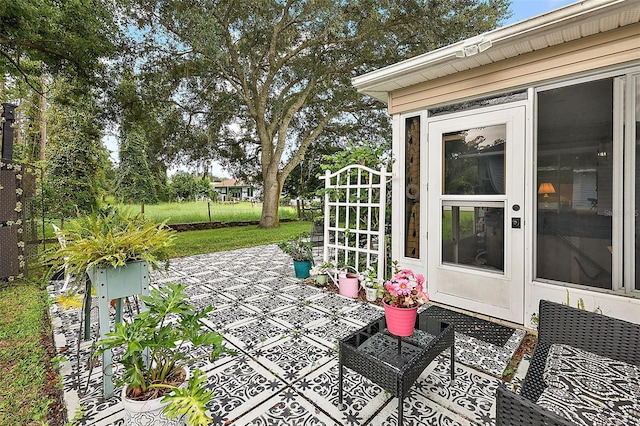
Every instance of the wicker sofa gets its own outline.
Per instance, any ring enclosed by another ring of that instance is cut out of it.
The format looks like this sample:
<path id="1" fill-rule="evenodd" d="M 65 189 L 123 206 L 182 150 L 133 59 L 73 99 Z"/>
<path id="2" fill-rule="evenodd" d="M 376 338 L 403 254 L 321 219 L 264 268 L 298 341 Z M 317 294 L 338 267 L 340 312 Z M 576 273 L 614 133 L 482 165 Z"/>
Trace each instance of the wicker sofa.
<path id="1" fill-rule="evenodd" d="M 496 426 L 533 425 L 564 425 L 571 426 L 576 424 L 543 407 L 537 403 L 541 395 L 547 386 L 543 378 L 546 362 L 551 346 L 555 344 L 563 344 L 634 366 L 640 366 L 640 325 L 616 319 L 600 314 L 586 311 L 547 301 L 541 300 L 539 309 L 538 341 L 531 359 L 531 363 L 518 395 L 502 384 L 497 391 Z"/>

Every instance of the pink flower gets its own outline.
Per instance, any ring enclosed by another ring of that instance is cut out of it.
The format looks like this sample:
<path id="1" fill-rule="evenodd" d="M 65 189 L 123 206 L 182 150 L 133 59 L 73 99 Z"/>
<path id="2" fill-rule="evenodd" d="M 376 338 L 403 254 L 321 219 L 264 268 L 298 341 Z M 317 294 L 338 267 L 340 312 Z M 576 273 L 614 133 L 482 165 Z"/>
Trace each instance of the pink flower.
<path id="1" fill-rule="evenodd" d="M 399 307 L 416 307 L 428 302 L 429 298 L 428 294 L 424 293 L 425 277 L 421 274 L 415 274 L 411 269 L 396 269 L 394 275 L 385 284 L 385 299 L 388 304 Z"/>

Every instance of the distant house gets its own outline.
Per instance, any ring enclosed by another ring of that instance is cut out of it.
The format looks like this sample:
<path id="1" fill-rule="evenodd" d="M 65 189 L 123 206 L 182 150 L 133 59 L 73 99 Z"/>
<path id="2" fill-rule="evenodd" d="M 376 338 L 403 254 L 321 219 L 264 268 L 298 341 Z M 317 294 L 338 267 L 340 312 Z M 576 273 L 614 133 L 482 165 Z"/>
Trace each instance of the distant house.
<path id="1" fill-rule="evenodd" d="M 211 185 L 214 190 L 218 193 L 219 201 L 245 201 L 254 198 L 255 194 L 255 188 L 251 185 L 245 183 L 238 179 L 228 179 L 220 182 L 212 182 Z"/>
<path id="2" fill-rule="evenodd" d="M 392 256 L 403 267 L 426 275 L 432 301 L 526 325 L 542 299 L 575 304 L 582 298 L 588 311 L 599 307 L 605 314 L 638 323 L 640 313 L 640 0 L 583 0 L 534 18 L 506 26 L 352 79 L 357 90 L 386 102 L 393 121 L 393 147 L 394 167 L 392 213 Z"/>

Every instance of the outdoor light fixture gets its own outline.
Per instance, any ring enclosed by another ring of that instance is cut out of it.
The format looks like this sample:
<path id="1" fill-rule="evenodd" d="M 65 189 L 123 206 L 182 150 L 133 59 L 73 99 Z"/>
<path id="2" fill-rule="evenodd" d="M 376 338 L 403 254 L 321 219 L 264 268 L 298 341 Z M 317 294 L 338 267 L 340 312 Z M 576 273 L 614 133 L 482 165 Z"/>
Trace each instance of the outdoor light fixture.
<path id="1" fill-rule="evenodd" d="M 492 47 L 492 40 L 487 40 L 481 39 L 476 42 L 472 42 L 469 44 L 465 45 L 459 50 L 455 54 L 457 58 L 462 58 L 470 56 L 483 52 L 491 47 Z"/>
<path id="2" fill-rule="evenodd" d="M 551 194 L 555 194 L 556 192 L 555 188 L 551 182 L 545 182 L 541 183 L 538 190 L 538 194 L 543 194 L 543 198 L 548 198 L 550 193 Z"/>

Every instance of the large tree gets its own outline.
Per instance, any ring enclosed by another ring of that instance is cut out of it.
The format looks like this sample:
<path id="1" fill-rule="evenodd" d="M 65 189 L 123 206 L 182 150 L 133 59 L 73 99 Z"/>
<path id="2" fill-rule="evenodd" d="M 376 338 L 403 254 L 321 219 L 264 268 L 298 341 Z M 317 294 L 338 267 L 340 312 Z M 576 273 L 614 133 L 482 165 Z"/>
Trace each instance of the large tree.
<path id="1" fill-rule="evenodd" d="M 15 126 L 15 158 L 20 161 L 44 163 L 45 177 L 44 187 L 50 192 L 53 210 L 64 215 L 74 215 L 77 211 L 88 211 L 97 206 L 106 154 L 101 141 L 104 122 L 104 93 L 97 88 L 110 87 L 107 76 L 108 64 L 116 56 L 122 36 L 114 16 L 121 0 L 4 0 L 0 2 L 0 101 L 18 104 Z"/>
<path id="2" fill-rule="evenodd" d="M 77 81 L 58 81 L 55 90 L 52 94 L 52 107 L 49 112 L 51 138 L 46 148 L 46 166 L 43 185 L 49 202 L 48 211 L 58 214 L 63 218 L 90 212 L 97 209 L 102 191 L 105 171 L 109 155 L 101 140 L 103 124 L 99 118 L 100 109 L 96 94 L 91 92 L 76 93 Z"/>
<path id="3" fill-rule="evenodd" d="M 121 129 L 121 136 L 119 146 L 119 163 L 116 174 L 116 180 L 117 198 L 127 203 L 156 204 L 158 200 L 153 177 L 147 160 L 146 143 L 144 136 L 140 128 L 136 127 L 131 127 L 125 131 Z"/>
<path id="4" fill-rule="evenodd" d="M 397 1 L 365 0 L 351 1 L 314 0 L 131 0 L 140 31 L 140 40 L 145 42 L 146 61 L 139 68 L 154 81 L 153 88 L 181 112 L 183 137 L 172 140 L 171 150 L 187 152 L 192 156 L 219 156 L 238 174 L 247 170 L 258 170 L 263 183 L 264 200 L 260 227 L 278 226 L 278 201 L 285 179 L 303 159 L 306 151 L 324 132 L 343 134 L 339 129 L 346 127 L 355 132 L 351 138 L 360 139 L 358 132 L 369 132 L 368 124 L 380 120 L 383 104 L 357 93 L 349 83 L 352 77 L 494 28 L 507 15 L 508 0 L 419 0 Z"/>

